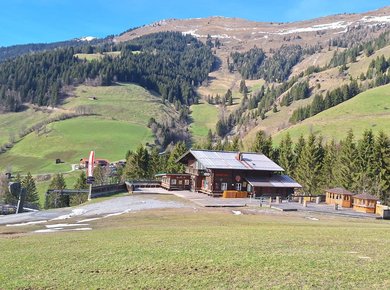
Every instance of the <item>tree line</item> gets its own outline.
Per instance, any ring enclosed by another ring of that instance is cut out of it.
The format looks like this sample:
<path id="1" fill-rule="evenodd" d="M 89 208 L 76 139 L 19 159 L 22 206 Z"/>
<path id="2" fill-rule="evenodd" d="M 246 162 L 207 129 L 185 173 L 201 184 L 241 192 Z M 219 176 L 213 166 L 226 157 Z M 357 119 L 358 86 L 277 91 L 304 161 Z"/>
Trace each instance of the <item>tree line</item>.
<path id="1" fill-rule="evenodd" d="M 61 48 L 50 51 L 26 55 L 0 63 L 0 110 L 13 112 L 21 109 L 24 102 L 45 106 L 56 106 L 64 92 L 63 88 L 70 85 L 76 85 L 91 79 L 95 79 L 99 85 L 111 85 L 114 81 L 133 82 L 146 88 L 160 93 L 163 99 L 173 103 L 177 100 L 180 104 L 189 105 L 197 102 L 195 87 L 199 85 L 206 79 L 214 64 L 215 58 L 209 48 L 192 36 L 174 32 L 163 32 L 143 36 L 123 44 L 119 44 L 114 49 L 112 45 L 102 47 L 102 48 L 121 51 L 119 58 L 106 55 L 102 60 L 90 61 L 78 58 L 74 55 L 84 49 L 72 47 Z"/>
<path id="2" fill-rule="evenodd" d="M 356 62 L 356 58 L 361 54 L 364 53 L 367 57 L 372 55 L 376 51 L 390 44 L 390 31 L 383 32 L 376 38 L 366 42 L 365 43 L 353 42 L 353 45 L 347 49 L 342 51 L 335 51 L 333 56 L 329 63 L 328 67 L 335 67 L 339 66 L 344 65 L 351 62 Z"/>
<path id="3" fill-rule="evenodd" d="M 390 58 L 386 59 L 383 54 L 372 60 L 365 75 L 363 72 L 359 77 L 360 81 L 366 81 L 367 85 L 365 87 L 361 85 L 359 87 L 357 80 L 353 79 L 350 84 L 346 84 L 338 88 L 326 93 L 325 98 L 320 94 L 315 95 L 312 103 L 304 107 L 300 107 L 295 110 L 288 121 L 294 124 L 317 114 L 352 98 L 367 89 L 384 85 L 390 83 L 390 75 L 389 71 L 390 63 Z M 288 105 L 292 102 L 285 102 L 283 98 L 282 104 Z"/>
<path id="4" fill-rule="evenodd" d="M 290 75 L 292 67 L 298 63 L 303 55 L 303 50 L 301 46 L 297 45 L 284 45 L 275 51 L 271 51 L 271 56 L 267 57 L 262 49 L 255 47 L 244 53 L 234 52 L 230 54 L 230 58 L 228 58 L 228 67 L 231 72 L 235 70 L 239 71 L 241 75 L 244 79 L 263 79 L 269 82 L 282 82 L 288 79 Z"/>
<path id="5" fill-rule="evenodd" d="M 303 186 L 302 192 L 309 194 L 323 194 L 326 189 L 337 187 L 342 187 L 356 193 L 369 193 L 375 195 L 385 203 L 390 204 L 390 137 L 382 131 L 375 136 L 371 130 L 366 130 L 361 138 L 356 140 L 351 129 L 343 140 L 337 142 L 332 139 L 325 143 L 322 137 L 311 134 L 305 138 L 301 135 L 297 141 L 293 142 L 288 132 L 276 147 L 271 137 L 266 135 L 264 131 L 258 131 L 255 140 L 249 148 L 251 152 L 258 152 L 266 155 L 285 169 L 284 173 L 292 177 Z M 213 143 L 209 141 L 204 144 L 200 144 L 196 147 L 203 149 L 243 151 L 243 145 L 238 137 L 235 137 L 232 142 L 221 143 L 221 141 Z"/>

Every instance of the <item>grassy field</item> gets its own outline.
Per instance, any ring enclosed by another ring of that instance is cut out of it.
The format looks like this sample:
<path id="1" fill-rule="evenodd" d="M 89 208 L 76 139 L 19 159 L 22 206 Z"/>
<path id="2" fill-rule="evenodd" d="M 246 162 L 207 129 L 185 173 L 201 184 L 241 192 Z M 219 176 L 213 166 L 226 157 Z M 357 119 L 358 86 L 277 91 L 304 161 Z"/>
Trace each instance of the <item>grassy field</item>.
<path id="1" fill-rule="evenodd" d="M 32 108 L 29 108 L 21 112 L 13 113 L 6 113 L 0 114 L 0 145 L 5 143 L 9 141 L 10 134 L 13 134 L 18 140 L 18 134 L 22 129 L 26 129 L 39 122 L 59 114 L 56 112 L 50 112 L 52 113 L 47 112 L 37 111 Z"/>
<path id="2" fill-rule="evenodd" d="M 339 140 L 344 138 L 349 129 L 353 129 L 355 136 L 359 136 L 367 129 L 371 129 L 375 132 L 383 130 L 388 133 L 390 126 L 390 85 L 375 88 L 367 91 L 335 107 L 329 109 L 317 115 L 305 120 L 300 123 L 278 133 L 274 137 L 274 141 L 278 143 L 282 137 L 289 132 L 293 140 L 297 140 L 301 134 L 306 135 L 312 132 L 321 134 L 326 138 L 333 138 Z"/>
<path id="3" fill-rule="evenodd" d="M 172 114 L 174 110 L 162 104 L 160 97 L 154 95 L 150 92 L 139 86 L 134 84 L 128 84 L 120 83 L 114 86 L 94 87 L 81 85 L 76 88 L 74 97 L 67 98 L 63 104 L 62 107 L 69 110 L 73 110 L 78 107 L 82 106 L 91 108 L 93 112 L 100 115 L 99 117 L 109 119 L 127 121 L 135 124 L 146 125 L 150 117 L 154 117 L 158 119 L 162 114 Z M 91 99 L 94 96 L 96 100 Z"/>
<path id="4" fill-rule="evenodd" d="M 362 73 L 366 74 L 369 66 L 372 60 L 374 60 L 378 57 L 382 56 L 383 54 L 386 59 L 390 56 L 390 46 L 387 46 L 377 51 L 372 55 L 368 57 L 364 56 L 366 55 L 361 56 L 358 60 L 358 62 L 352 63 L 350 64 L 349 68 L 349 72 L 352 77 L 356 78 L 360 77 L 361 72 Z"/>
<path id="5" fill-rule="evenodd" d="M 80 59 L 84 59 L 88 61 L 96 60 L 100 60 L 101 59 L 105 56 L 107 55 L 115 57 L 120 55 L 120 51 L 116 51 L 114 52 L 96 53 L 86 54 L 88 53 L 83 53 L 75 54 L 76 57 Z"/>
<path id="6" fill-rule="evenodd" d="M 33 174 L 44 173 L 65 172 L 70 170 L 73 163 L 78 163 L 79 159 L 87 156 L 89 151 L 94 149 L 98 157 L 108 159 L 112 161 L 123 159 L 127 150 L 134 149 L 140 144 L 153 141 L 150 130 L 146 126 L 150 116 L 160 120 L 166 115 L 176 114 L 172 108 L 162 104 L 159 98 L 141 87 L 133 84 L 118 84 L 110 87 L 98 87 L 80 86 L 75 90 L 74 97 L 67 98 L 60 107 L 61 111 L 71 112 L 81 106 L 89 108 L 98 116 L 88 117 L 81 117 L 53 123 L 47 126 L 47 132 L 40 134 L 32 133 L 25 137 L 6 153 L 0 155 L 0 170 L 10 166 L 15 173 L 19 171 L 23 174 L 30 170 Z M 9 119 L 15 122 L 9 121 L 9 128 L 18 128 L 29 122 L 34 123 L 51 115 L 40 112 L 34 113 L 30 109 L 22 113 L 10 114 Z M 54 161 L 59 157 L 64 163 L 55 165 Z M 7 115 L 1 115 L 0 122 L 4 120 L 2 124 L 7 120 Z M 96 96 L 96 101 L 90 98 Z"/>
<path id="7" fill-rule="evenodd" d="M 71 168 L 71 164 L 78 163 L 80 159 L 87 156 L 91 150 L 95 150 L 96 158 L 103 158 L 113 161 L 123 159 L 127 150 L 136 148 L 140 144 L 144 144 L 153 140 L 149 129 L 145 126 L 121 121 L 100 119 L 96 117 L 80 117 L 50 124 L 48 127 L 49 133 L 40 135 L 32 133 L 19 142 L 9 151 L 0 155 L 0 161 L 1 167 L 11 165 L 14 172 L 20 171 L 24 173 L 28 171 L 35 173 L 48 173 L 69 171 Z M 60 158 L 65 163 L 59 164 L 55 164 L 56 158 Z"/>
<path id="8" fill-rule="evenodd" d="M 215 126 L 218 120 L 218 107 L 211 105 L 207 103 L 201 103 L 203 104 L 192 105 L 190 109 L 192 113 L 191 114 L 193 121 L 190 127 L 193 134 L 194 140 L 199 140 L 204 139 L 207 135 L 209 128 L 215 133 Z"/>
<path id="9" fill-rule="evenodd" d="M 93 230 L 86 232 L 65 232 L 45 234 L 34 234 L 30 232 L 43 226 L 16 227 L 0 227 L 0 242 L 2 261 L 0 274 L 1 288 L 8 289 L 24 288 L 113 289 L 245 289 L 388 289 L 390 285 L 390 262 L 388 255 L 390 248 L 389 222 L 381 221 L 317 216 L 318 221 L 309 220 L 302 214 L 289 214 L 275 213 L 269 210 L 259 215 L 232 215 L 230 210 L 208 210 L 177 209 L 136 212 L 89 223 Z"/>

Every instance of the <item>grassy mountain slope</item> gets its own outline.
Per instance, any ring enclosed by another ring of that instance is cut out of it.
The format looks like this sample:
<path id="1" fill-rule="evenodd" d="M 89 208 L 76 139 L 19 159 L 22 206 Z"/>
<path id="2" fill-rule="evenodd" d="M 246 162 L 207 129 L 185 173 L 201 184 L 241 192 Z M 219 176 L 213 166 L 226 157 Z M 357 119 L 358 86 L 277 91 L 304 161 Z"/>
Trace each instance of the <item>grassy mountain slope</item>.
<path id="1" fill-rule="evenodd" d="M 38 135 L 34 133 L 30 134 L 17 144 L 8 152 L 0 156 L 1 164 L 11 164 L 14 170 L 23 172 L 30 171 L 37 173 L 64 171 L 71 170 L 69 164 L 78 163 L 79 159 L 87 156 L 90 150 L 96 150 L 96 157 L 104 158 L 114 161 L 119 159 L 123 159 L 127 150 L 133 149 L 139 144 L 152 141 L 151 135 L 148 129 L 144 126 L 129 123 L 121 121 L 101 119 L 94 117 L 81 117 L 50 124 L 48 127 L 49 133 Z M 54 164 L 57 157 L 66 162 L 61 164 Z"/>
<path id="2" fill-rule="evenodd" d="M 194 140 L 201 140 L 206 137 L 210 128 L 213 132 L 215 129 L 215 125 L 218 120 L 218 110 L 217 106 L 206 103 L 200 103 L 202 104 L 192 105 L 191 108 L 191 117 L 193 121 L 191 125 L 191 131 L 193 135 Z"/>
<path id="3" fill-rule="evenodd" d="M 67 99 L 61 108 L 65 111 L 72 112 L 81 106 L 89 108 L 97 115 L 88 117 L 79 117 L 49 124 L 42 134 L 31 133 L 14 145 L 12 149 L 5 153 L 0 155 L 0 169 L 11 166 L 14 172 L 20 171 L 24 173 L 28 171 L 35 173 L 62 172 L 71 170 L 71 164 L 78 163 L 79 159 L 87 156 L 90 150 L 96 150 L 96 157 L 106 158 L 112 161 L 123 159 L 127 150 L 135 149 L 138 145 L 153 141 L 150 129 L 146 127 L 148 120 L 151 116 L 161 120 L 165 114 L 176 114 L 171 108 L 162 104 L 159 98 L 139 86 L 132 84 L 120 84 L 110 87 L 95 87 L 81 86 L 76 89 L 75 96 Z M 57 157 L 65 162 L 57 165 L 54 162 Z M 92 95 L 97 100 L 91 100 Z"/>
<path id="4" fill-rule="evenodd" d="M 274 140 L 277 144 L 288 131 L 293 139 L 297 140 L 301 134 L 307 135 L 311 132 L 320 134 L 327 139 L 334 138 L 337 140 L 344 138 L 349 129 L 353 129 L 355 135 L 359 136 L 367 129 L 371 129 L 375 132 L 382 130 L 388 131 L 390 127 L 390 84 L 372 89 L 362 93 L 351 99 L 301 122 L 285 130 L 281 131 L 274 136 Z"/>
<path id="5" fill-rule="evenodd" d="M 31 126 L 40 122 L 46 119 L 59 115 L 59 112 L 50 110 L 38 110 L 31 107 L 21 112 L 0 114 L 0 144 L 3 144 L 9 141 L 11 135 L 17 137 L 20 131 Z"/>

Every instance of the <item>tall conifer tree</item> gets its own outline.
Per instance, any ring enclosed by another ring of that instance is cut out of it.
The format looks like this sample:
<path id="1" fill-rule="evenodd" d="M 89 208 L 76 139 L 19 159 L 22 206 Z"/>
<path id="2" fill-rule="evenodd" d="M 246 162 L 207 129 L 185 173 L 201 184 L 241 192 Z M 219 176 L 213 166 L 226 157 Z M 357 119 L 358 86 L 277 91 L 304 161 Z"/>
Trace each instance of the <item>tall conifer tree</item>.
<path id="1" fill-rule="evenodd" d="M 261 130 L 256 133 L 256 138 L 254 143 L 252 147 L 252 151 L 254 152 L 261 153 L 267 156 L 267 157 L 271 157 L 273 148 L 272 147 L 272 140 L 271 136 L 267 137 L 264 131 Z"/>
<path id="2" fill-rule="evenodd" d="M 33 204 L 37 206 L 39 206 L 39 199 L 38 190 L 37 192 L 35 181 L 32 176 L 30 172 L 28 172 L 26 176 L 22 179 L 21 183 L 22 187 L 26 189 L 26 201 Z"/>
<path id="3" fill-rule="evenodd" d="M 320 194 L 321 173 L 323 156 L 323 150 L 321 144 L 316 139 L 315 134 L 310 134 L 302 152 L 299 161 L 296 171 L 297 171 L 297 176 L 298 182 L 302 183 L 304 191 L 311 194 Z"/>
<path id="4" fill-rule="evenodd" d="M 339 185 L 345 188 L 345 189 L 353 191 L 357 189 L 356 185 L 357 171 L 357 159 L 358 155 L 355 142 L 354 137 L 352 130 L 349 130 L 346 138 L 341 142 L 341 146 L 338 161 L 337 180 Z"/>
<path id="5" fill-rule="evenodd" d="M 167 172 L 170 173 L 183 173 L 185 172 L 185 168 L 183 164 L 180 164 L 176 162 L 178 158 L 182 156 L 187 150 L 185 143 L 182 141 L 176 144 L 172 150 L 168 159 L 167 164 Z"/>
<path id="6" fill-rule="evenodd" d="M 358 192 L 369 192 L 373 185 L 374 185 L 376 176 L 375 175 L 376 168 L 375 159 L 375 139 L 372 130 L 366 130 L 363 135 L 362 139 L 359 140 L 357 150 L 358 148 L 357 171 L 357 177 L 356 184 Z"/>
<path id="7" fill-rule="evenodd" d="M 286 135 L 281 141 L 279 149 L 279 163 L 281 167 L 285 169 L 285 173 L 288 175 L 292 174 L 294 170 L 294 153 L 292 145 L 293 145 L 289 132 Z"/>
<path id="8" fill-rule="evenodd" d="M 377 137 L 375 145 L 375 150 L 376 172 L 376 189 L 373 193 L 377 194 L 378 197 L 386 204 L 390 205 L 390 141 L 389 137 L 382 130 Z"/>
<path id="9" fill-rule="evenodd" d="M 333 139 L 328 143 L 327 143 L 324 149 L 324 155 L 322 171 L 321 176 L 322 174 L 322 182 L 324 189 L 329 188 L 336 187 L 337 185 L 336 179 L 337 163 L 337 157 L 338 155 L 337 146 L 334 139 Z"/>

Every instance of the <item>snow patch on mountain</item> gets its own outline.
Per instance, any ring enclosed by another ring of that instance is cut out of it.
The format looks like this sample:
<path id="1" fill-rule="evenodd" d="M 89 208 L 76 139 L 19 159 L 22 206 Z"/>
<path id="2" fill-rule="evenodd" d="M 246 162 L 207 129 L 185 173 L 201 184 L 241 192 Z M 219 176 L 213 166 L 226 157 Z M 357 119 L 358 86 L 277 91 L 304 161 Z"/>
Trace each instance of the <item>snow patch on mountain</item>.
<path id="1" fill-rule="evenodd" d="M 287 30 L 280 30 L 280 31 L 275 33 L 275 34 L 282 35 L 291 34 L 293 33 L 310 32 L 325 30 L 326 30 L 346 29 L 349 25 L 353 24 L 351 22 L 339 21 L 338 22 L 334 22 L 325 24 L 315 25 L 309 27 L 295 28 Z"/>
<path id="2" fill-rule="evenodd" d="M 214 34 L 209 36 L 212 38 L 227 39 L 234 39 L 238 41 L 241 41 L 241 39 L 240 39 L 235 36 L 230 36 L 226 34 Z M 187 35 L 188 34 L 193 36 L 197 38 L 207 38 L 208 36 L 209 35 L 205 35 L 197 34 L 197 29 L 193 29 L 195 30 L 190 30 L 182 32 L 183 35 Z"/>
<path id="3" fill-rule="evenodd" d="M 385 15 L 387 16 L 366 16 L 361 19 L 361 21 L 366 22 L 373 22 L 386 23 L 390 23 L 390 15 Z"/>
<path id="4" fill-rule="evenodd" d="M 88 42 L 93 40 L 96 39 L 97 39 L 97 37 L 89 36 L 85 36 L 87 37 L 82 37 L 77 40 L 82 41 L 88 41 Z"/>

